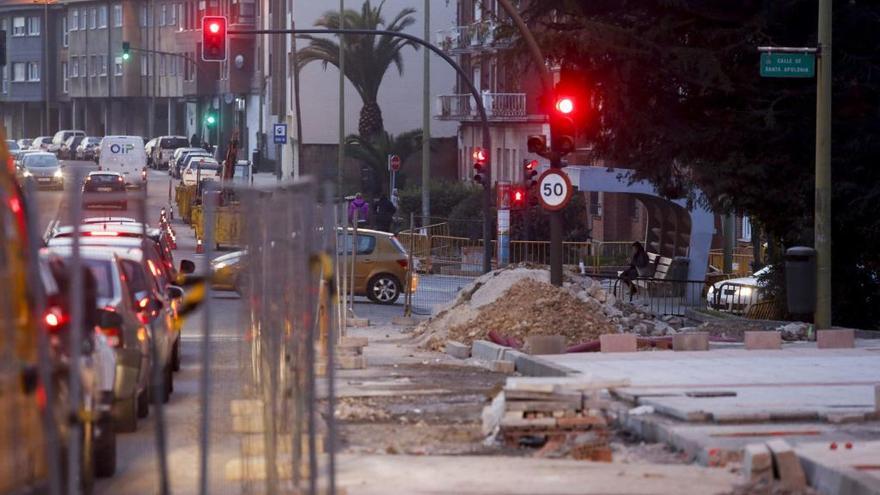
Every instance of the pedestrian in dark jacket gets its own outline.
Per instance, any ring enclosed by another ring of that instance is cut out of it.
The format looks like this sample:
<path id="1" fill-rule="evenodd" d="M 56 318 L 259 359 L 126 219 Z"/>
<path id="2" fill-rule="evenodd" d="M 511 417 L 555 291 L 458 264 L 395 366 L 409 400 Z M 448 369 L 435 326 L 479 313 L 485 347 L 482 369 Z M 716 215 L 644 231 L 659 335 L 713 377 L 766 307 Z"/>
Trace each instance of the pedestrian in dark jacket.
<path id="1" fill-rule="evenodd" d="M 358 227 L 365 227 L 368 221 L 369 211 L 369 205 L 363 198 L 361 193 L 357 193 L 355 199 L 350 203 L 348 209 L 348 219 L 349 225 L 354 225 L 355 213 L 357 211 L 357 221 Z"/>
<path id="2" fill-rule="evenodd" d="M 190 139 L 190 146 L 193 147 L 201 147 L 201 141 L 198 136 L 198 135 L 194 133 Z"/>
<path id="3" fill-rule="evenodd" d="M 633 281 L 638 278 L 648 276 L 650 260 L 643 246 L 639 241 L 632 244 L 632 253 L 629 268 L 620 274 L 620 278 L 630 289 L 630 300 L 639 291 Z"/>
<path id="4" fill-rule="evenodd" d="M 375 226 L 377 230 L 385 232 L 390 232 L 393 221 L 393 215 L 396 213 L 397 209 L 392 202 L 388 199 L 387 195 L 382 194 L 378 201 L 374 204 L 374 212 Z"/>

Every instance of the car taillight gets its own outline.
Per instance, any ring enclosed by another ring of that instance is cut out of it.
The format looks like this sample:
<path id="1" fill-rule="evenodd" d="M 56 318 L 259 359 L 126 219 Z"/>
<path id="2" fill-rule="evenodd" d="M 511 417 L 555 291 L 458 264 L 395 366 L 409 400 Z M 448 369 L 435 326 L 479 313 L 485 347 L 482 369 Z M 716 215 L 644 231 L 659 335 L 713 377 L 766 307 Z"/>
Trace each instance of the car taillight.
<path id="1" fill-rule="evenodd" d="M 121 347 L 123 343 L 123 333 L 121 328 L 114 328 L 116 327 L 106 328 L 100 327 L 99 330 L 105 337 L 108 343 L 112 347 Z"/>
<path id="2" fill-rule="evenodd" d="M 112 231 L 93 231 L 91 232 L 85 232 L 82 234 L 83 236 L 106 237 L 116 237 L 120 235 L 118 232 Z"/>
<path id="3" fill-rule="evenodd" d="M 147 174 L 147 173 L 146 169 L 143 169 L 141 174 L 142 178 L 142 179 L 146 180 Z"/>
<path id="4" fill-rule="evenodd" d="M 402 268 L 406 269 L 408 266 L 408 260 L 406 259 L 398 259 L 397 262 Z"/>
<path id="5" fill-rule="evenodd" d="M 141 309 L 146 309 L 148 305 L 150 300 L 146 296 L 138 301 L 138 307 Z"/>
<path id="6" fill-rule="evenodd" d="M 47 328 L 50 333 L 55 333 L 63 326 L 67 319 L 62 310 L 57 307 L 49 307 L 43 318 L 43 320 Z"/>

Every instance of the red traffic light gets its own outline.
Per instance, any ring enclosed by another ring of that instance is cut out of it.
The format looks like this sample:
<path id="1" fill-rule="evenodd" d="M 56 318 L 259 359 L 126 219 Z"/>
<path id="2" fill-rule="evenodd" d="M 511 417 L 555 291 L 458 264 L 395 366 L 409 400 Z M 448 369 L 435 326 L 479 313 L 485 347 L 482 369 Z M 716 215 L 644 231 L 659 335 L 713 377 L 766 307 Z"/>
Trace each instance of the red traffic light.
<path id="1" fill-rule="evenodd" d="M 518 203 L 520 202 L 524 199 L 524 195 L 523 191 L 517 189 L 514 193 L 514 199 L 513 197 L 514 202 Z"/>
<path id="2" fill-rule="evenodd" d="M 531 160 L 527 162 L 526 161 L 525 166 L 526 170 L 531 171 L 536 170 L 538 166 L 539 162 L 536 160 Z"/>
<path id="3" fill-rule="evenodd" d="M 472 155 L 473 159 L 476 163 L 481 165 L 486 163 L 488 159 L 488 151 L 481 148 L 475 148 Z"/>
<path id="4" fill-rule="evenodd" d="M 573 99 L 569 97 L 559 97 L 556 101 L 555 107 L 558 112 L 567 115 L 572 113 L 575 109 L 575 105 Z"/>
<path id="5" fill-rule="evenodd" d="M 202 59 L 205 61 L 227 61 L 227 18 L 223 16 L 204 16 L 202 22 Z"/>

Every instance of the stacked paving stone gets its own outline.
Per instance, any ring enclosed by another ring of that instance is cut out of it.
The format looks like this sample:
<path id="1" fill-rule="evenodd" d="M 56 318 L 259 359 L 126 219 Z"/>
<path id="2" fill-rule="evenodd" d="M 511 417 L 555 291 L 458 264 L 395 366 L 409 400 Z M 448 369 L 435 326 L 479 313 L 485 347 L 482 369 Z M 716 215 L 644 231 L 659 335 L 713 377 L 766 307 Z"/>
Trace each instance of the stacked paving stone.
<path id="1" fill-rule="evenodd" d="M 504 388 L 484 413 L 484 429 L 493 430 L 492 423 L 496 423 L 499 438 L 510 446 L 535 445 L 543 446 L 538 454 L 542 456 L 569 457 L 582 460 L 611 462 L 612 454 L 609 444 L 609 432 L 607 414 L 608 404 L 598 396 L 601 389 L 613 384 L 584 381 L 579 382 L 563 379 L 550 380 L 538 379 L 509 378 Z"/>

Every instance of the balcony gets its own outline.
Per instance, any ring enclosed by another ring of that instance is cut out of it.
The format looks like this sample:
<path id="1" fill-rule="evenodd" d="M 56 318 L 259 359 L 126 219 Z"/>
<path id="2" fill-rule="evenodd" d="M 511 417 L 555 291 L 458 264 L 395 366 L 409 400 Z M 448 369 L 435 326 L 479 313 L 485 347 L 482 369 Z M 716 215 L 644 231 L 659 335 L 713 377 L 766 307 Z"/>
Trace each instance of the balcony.
<path id="1" fill-rule="evenodd" d="M 499 26 L 493 22 L 483 21 L 471 25 L 454 27 L 444 30 L 438 31 L 436 35 L 436 44 L 445 52 L 452 55 L 477 52 L 481 51 L 506 48 L 510 46 L 510 39 L 499 40 Z"/>
<path id="2" fill-rule="evenodd" d="M 527 119 L 526 98 L 526 93 L 486 93 L 482 94 L 483 103 L 490 121 L 523 121 Z M 478 120 L 479 116 L 476 104 L 472 100 L 472 96 L 468 94 L 458 94 L 454 95 L 438 95 L 438 113 L 435 117 L 440 120 L 460 121 L 465 120 Z"/>

